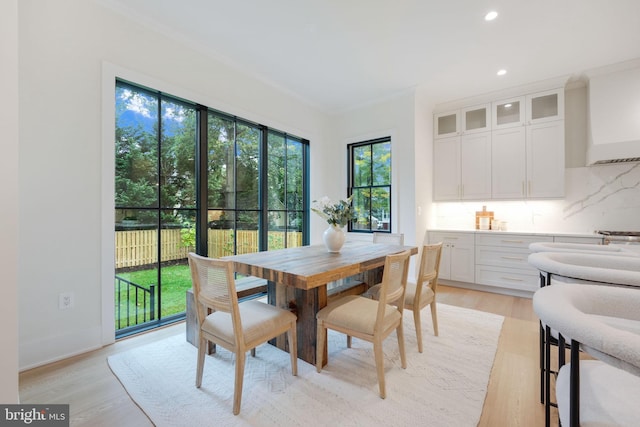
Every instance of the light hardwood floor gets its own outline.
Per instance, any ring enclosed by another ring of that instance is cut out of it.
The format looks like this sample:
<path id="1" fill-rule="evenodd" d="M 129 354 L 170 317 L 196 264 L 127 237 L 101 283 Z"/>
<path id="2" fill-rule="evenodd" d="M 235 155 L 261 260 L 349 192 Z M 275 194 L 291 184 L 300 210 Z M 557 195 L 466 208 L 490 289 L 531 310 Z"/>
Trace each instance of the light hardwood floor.
<path id="1" fill-rule="evenodd" d="M 538 321 L 532 308 L 531 299 L 507 296 L 440 285 L 438 295 L 438 302 L 503 315 L 505 319 L 490 380 L 484 407 L 479 426 L 511 426 L 544 426 L 544 409 L 539 399 Z M 71 426 L 149 426 L 153 424 L 130 398 L 115 376 L 111 372 L 106 361 L 107 356 L 166 337 L 184 332 L 185 324 L 181 323 L 124 340 L 98 350 L 20 373 L 20 397 L 22 403 L 70 403 Z M 552 425 L 557 425 L 557 412 L 552 408 Z"/>

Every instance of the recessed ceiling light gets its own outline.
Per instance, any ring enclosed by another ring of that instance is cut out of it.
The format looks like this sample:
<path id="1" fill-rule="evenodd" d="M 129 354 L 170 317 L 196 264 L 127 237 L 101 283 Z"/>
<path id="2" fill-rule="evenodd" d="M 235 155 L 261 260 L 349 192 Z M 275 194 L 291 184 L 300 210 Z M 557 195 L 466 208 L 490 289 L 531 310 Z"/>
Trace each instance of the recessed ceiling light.
<path id="1" fill-rule="evenodd" d="M 506 74 L 508 72 L 504 69 L 500 69 L 497 73 L 498 76 L 502 76 Z"/>
<path id="2" fill-rule="evenodd" d="M 499 14 L 495 11 L 491 11 L 486 14 L 484 19 L 487 21 L 491 21 L 495 19 L 498 15 Z"/>

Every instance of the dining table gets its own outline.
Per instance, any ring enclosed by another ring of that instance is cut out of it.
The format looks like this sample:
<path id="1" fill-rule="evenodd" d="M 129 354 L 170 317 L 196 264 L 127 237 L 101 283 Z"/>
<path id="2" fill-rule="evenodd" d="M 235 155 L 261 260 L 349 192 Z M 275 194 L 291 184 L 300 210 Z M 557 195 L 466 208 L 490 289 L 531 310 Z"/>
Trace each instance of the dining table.
<path id="1" fill-rule="evenodd" d="M 228 256 L 223 258 L 233 261 L 235 271 L 242 275 L 259 277 L 267 280 L 267 299 L 268 303 L 294 312 L 297 316 L 297 354 L 300 359 L 315 365 L 316 359 L 316 313 L 327 305 L 327 285 L 332 282 L 354 277 L 370 286 L 380 283 L 386 256 L 408 250 L 414 255 L 418 253 L 418 247 L 360 241 L 347 241 L 338 253 L 328 252 L 324 245 L 312 245 Z M 288 352 L 286 338 L 282 336 L 269 342 Z M 327 364 L 326 345 L 323 364 Z"/>

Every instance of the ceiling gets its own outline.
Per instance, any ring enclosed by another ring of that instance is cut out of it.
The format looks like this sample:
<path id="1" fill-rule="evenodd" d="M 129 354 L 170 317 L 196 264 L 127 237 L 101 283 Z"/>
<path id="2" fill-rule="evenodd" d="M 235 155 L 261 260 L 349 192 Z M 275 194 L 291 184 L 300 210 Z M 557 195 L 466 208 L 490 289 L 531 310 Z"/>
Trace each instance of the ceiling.
<path id="1" fill-rule="evenodd" d="M 333 113 L 355 108 L 419 88 L 435 103 L 456 99 L 566 75 L 578 78 L 586 70 L 640 57 L 640 0 L 260 0 L 97 0 L 137 21 L 185 42 L 221 61 L 279 88 L 326 112 Z M 494 9 L 500 14 L 493 22 L 486 22 L 483 15 Z M 502 68 L 508 71 L 500 78 L 495 73 Z"/>

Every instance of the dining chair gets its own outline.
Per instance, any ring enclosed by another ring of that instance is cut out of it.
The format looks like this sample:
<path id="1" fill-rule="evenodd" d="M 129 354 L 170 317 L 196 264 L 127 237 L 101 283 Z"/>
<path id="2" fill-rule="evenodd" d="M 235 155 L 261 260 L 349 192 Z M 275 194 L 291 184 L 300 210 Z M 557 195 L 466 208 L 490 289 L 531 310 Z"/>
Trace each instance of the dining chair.
<path id="1" fill-rule="evenodd" d="M 382 243 L 398 245 L 404 245 L 404 233 L 395 233 L 373 232 L 373 243 Z"/>
<path id="2" fill-rule="evenodd" d="M 413 315 L 417 338 L 419 352 L 423 353 L 423 345 L 421 325 L 421 310 L 430 304 L 433 327 L 435 336 L 438 336 L 437 308 L 436 301 L 438 282 L 438 276 L 442 247 L 442 242 L 436 244 L 424 245 L 421 249 L 421 253 L 416 282 L 408 281 L 404 299 L 404 308 L 413 312 Z M 374 299 L 379 299 L 381 285 L 375 285 L 362 295 Z"/>
<path id="3" fill-rule="evenodd" d="M 291 362 L 292 374 L 297 376 L 297 353 L 296 316 L 289 311 L 254 300 L 238 303 L 234 275 L 233 261 L 208 258 L 189 252 L 188 257 L 191 272 L 199 332 L 196 379 L 196 387 L 201 388 L 205 353 L 209 341 L 235 353 L 235 377 L 233 411 L 236 416 L 240 411 L 246 351 L 251 350 L 251 354 L 255 357 L 255 347 L 286 332 Z M 207 314 L 208 309 L 212 310 L 211 314 Z"/>
<path id="4" fill-rule="evenodd" d="M 373 343 L 380 397 L 384 399 L 386 396 L 384 370 L 383 340 L 395 329 L 397 336 L 402 368 L 406 369 L 406 360 L 403 330 L 403 303 L 411 252 L 407 250 L 399 253 L 386 256 L 379 300 L 376 301 L 359 295 L 351 295 L 340 299 L 326 306 L 317 313 L 317 341 L 316 366 L 318 374 L 322 370 L 324 350 L 327 340 L 327 328 Z M 398 301 L 397 305 L 388 304 L 387 301 Z"/>

